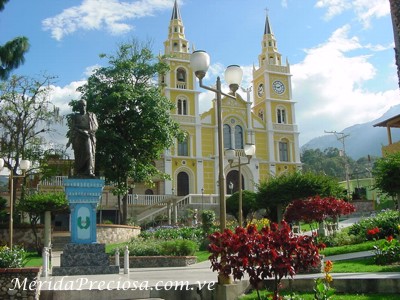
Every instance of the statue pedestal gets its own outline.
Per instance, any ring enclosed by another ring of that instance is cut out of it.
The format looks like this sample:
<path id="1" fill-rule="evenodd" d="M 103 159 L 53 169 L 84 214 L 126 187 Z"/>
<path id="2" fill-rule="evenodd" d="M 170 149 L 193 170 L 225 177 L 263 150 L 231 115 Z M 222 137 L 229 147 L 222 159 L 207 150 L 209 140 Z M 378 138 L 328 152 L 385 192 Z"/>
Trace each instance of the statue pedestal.
<path id="1" fill-rule="evenodd" d="M 119 266 L 110 266 L 108 256 L 105 252 L 105 244 L 97 244 L 96 223 L 96 209 L 102 194 L 104 184 L 104 180 L 98 179 L 80 179 L 68 179 L 64 180 L 65 191 L 71 212 L 71 244 L 66 244 L 61 255 L 60 267 L 53 267 L 52 276 L 79 275 L 106 274 L 119 274 Z"/>

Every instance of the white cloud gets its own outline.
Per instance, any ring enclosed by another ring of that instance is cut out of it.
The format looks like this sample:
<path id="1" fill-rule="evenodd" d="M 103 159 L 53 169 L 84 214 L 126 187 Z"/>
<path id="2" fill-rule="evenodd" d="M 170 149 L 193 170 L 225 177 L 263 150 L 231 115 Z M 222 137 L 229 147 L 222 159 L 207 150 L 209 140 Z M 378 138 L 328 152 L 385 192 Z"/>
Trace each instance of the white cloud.
<path id="1" fill-rule="evenodd" d="M 358 20 L 363 23 L 365 27 L 369 27 L 372 18 L 379 18 L 388 15 L 390 11 L 389 1 L 383 0 L 318 0 L 315 5 L 318 8 L 326 8 L 327 10 L 325 17 L 326 19 L 330 19 L 348 10 L 354 10 Z"/>
<path id="2" fill-rule="evenodd" d="M 339 131 L 349 126 L 374 120 L 379 117 L 392 106 L 398 104 L 398 90 L 393 90 L 377 92 L 372 92 L 365 89 L 365 83 L 376 76 L 376 69 L 369 61 L 371 53 L 368 46 L 361 45 L 357 37 L 348 37 L 349 27 L 345 26 L 335 31 L 326 43 L 319 45 L 314 48 L 306 50 L 306 56 L 303 61 L 291 67 L 294 97 L 297 102 L 296 107 L 297 123 L 300 128 L 302 142 L 306 142 L 311 138 L 322 135 L 324 130 L 335 130 Z M 357 53 L 366 52 L 369 54 L 350 56 L 358 50 Z"/>
<path id="3" fill-rule="evenodd" d="M 134 26 L 127 22 L 130 20 L 152 15 L 158 10 L 171 9 L 172 5 L 172 0 L 138 0 L 131 2 L 127 2 L 116 0 L 84 0 L 80 6 L 74 6 L 66 9 L 61 13 L 53 17 L 48 18 L 42 21 L 43 29 L 51 31 L 52 37 L 57 40 L 61 40 L 65 36 L 73 33 L 79 30 L 95 30 L 106 29 L 109 33 L 114 35 L 123 34 L 132 30 Z"/>

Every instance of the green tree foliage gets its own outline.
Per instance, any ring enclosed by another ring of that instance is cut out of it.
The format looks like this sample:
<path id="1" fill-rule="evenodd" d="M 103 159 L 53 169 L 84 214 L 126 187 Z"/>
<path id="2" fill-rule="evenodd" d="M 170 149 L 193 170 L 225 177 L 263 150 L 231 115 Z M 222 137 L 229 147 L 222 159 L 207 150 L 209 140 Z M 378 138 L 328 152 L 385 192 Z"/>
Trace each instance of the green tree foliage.
<path id="1" fill-rule="evenodd" d="M 12 70 L 17 68 L 24 63 L 24 55 L 29 49 L 29 40 L 25 37 L 17 37 L 7 42 L 3 45 L 0 45 L 0 80 L 6 80 L 9 76 Z M 2 11 L 5 5 L 9 0 L 0 0 L 0 11 Z"/>
<path id="2" fill-rule="evenodd" d="M 330 147 L 322 151 L 319 149 L 308 149 L 302 152 L 301 157 L 301 161 L 303 164 L 303 170 L 307 172 L 321 173 L 341 181 L 346 180 L 345 167 L 345 162 L 344 157 L 340 156 L 340 152 L 339 149 Z M 350 179 L 366 178 L 371 176 L 371 167 L 373 162 L 377 158 L 368 156 L 360 158 L 356 161 L 350 157 L 346 157 L 348 162 Z"/>
<path id="3" fill-rule="evenodd" d="M 256 193 L 255 193 L 251 191 L 243 190 L 242 193 L 242 209 L 243 215 L 245 219 L 250 213 L 255 212 L 258 208 L 256 198 Z M 226 211 L 227 213 L 233 215 L 237 220 L 238 218 L 239 200 L 239 192 L 236 192 L 228 198 L 226 200 Z"/>
<path id="4" fill-rule="evenodd" d="M 302 199 L 318 195 L 322 197 L 332 196 L 339 198 L 343 198 L 343 190 L 333 178 L 322 174 L 317 174 L 309 172 L 304 173 L 298 172 L 286 173 L 277 177 L 272 177 L 266 181 L 260 182 L 257 195 L 257 204 L 259 208 L 266 208 L 269 219 L 275 222 L 277 221 L 280 214 L 289 203 L 297 199 Z"/>
<path id="5" fill-rule="evenodd" d="M 400 210 L 400 151 L 395 153 L 386 155 L 385 157 L 378 159 L 375 163 L 373 170 L 373 174 L 375 179 L 375 183 L 374 187 L 378 189 L 382 192 L 394 197 L 397 197 L 397 206 Z"/>
<path id="6" fill-rule="evenodd" d="M 107 179 L 116 183 L 116 195 L 125 195 L 127 189 L 127 178 L 131 178 L 136 182 L 150 181 L 155 175 L 163 176 L 155 166 L 154 161 L 160 157 L 164 150 L 169 148 L 181 134 L 178 123 L 171 118 L 170 114 L 173 104 L 162 94 L 159 86 L 155 84 L 157 76 L 165 74 L 168 69 L 167 64 L 152 54 L 149 45 L 140 45 L 136 40 L 131 43 L 120 45 L 115 55 L 101 55 L 108 60 L 108 66 L 99 68 L 89 78 L 87 83 L 78 90 L 82 93 L 82 99 L 87 100 L 88 110 L 96 113 L 99 124 L 99 128 L 96 135 L 97 141 L 96 166 L 100 167 Z M 123 222 L 126 222 L 127 212 L 126 197 L 124 199 Z"/>
<path id="7" fill-rule="evenodd" d="M 40 255 L 42 250 L 38 237 L 37 232 L 37 224 L 39 223 L 40 219 L 46 211 L 56 212 L 57 211 L 68 210 L 68 203 L 66 197 L 64 193 L 44 193 L 38 192 L 26 196 L 25 198 L 18 202 L 17 207 L 18 210 L 25 212 L 29 215 L 31 227 L 35 237 L 36 245 L 36 249 Z"/>
<path id="8" fill-rule="evenodd" d="M 29 159 L 37 162 L 42 154 L 42 145 L 46 143 L 42 134 L 51 131 L 51 125 L 55 123 L 60 123 L 63 119 L 59 114 L 59 109 L 50 102 L 49 97 L 53 77 L 43 76 L 39 79 L 30 78 L 25 76 L 13 76 L 7 81 L 0 83 L 0 129 L 1 143 L 0 154 L 4 159 L 6 167 L 16 176 L 20 159 Z M 16 190 L 17 180 L 14 180 L 14 190 Z M 13 203 L 17 202 L 15 197 Z M 13 196 L 16 197 L 16 192 Z"/>

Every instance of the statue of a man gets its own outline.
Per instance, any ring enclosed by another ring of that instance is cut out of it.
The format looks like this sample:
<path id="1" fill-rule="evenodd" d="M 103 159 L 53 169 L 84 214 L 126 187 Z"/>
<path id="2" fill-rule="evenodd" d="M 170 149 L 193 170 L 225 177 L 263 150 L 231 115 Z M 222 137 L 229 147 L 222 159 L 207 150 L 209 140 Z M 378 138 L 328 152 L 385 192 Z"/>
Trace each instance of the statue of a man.
<path id="1" fill-rule="evenodd" d="M 95 114 L 87 111 L 86 108 L 87 105 L 85 100 L 79 100 L 78 105 L 79 113 L 71 114 L 69 121 L 69 130 L 67 134 L 69 140 L 67 144 L 67 149 L 72 143 L 72 149 L 74 150 L 75 162 L 75 176 L 80 177 L 88 177 L 90 178 L 95 176 L 95 156 L 96 142 L 95 133 L 98 128 L 98 123 Z"/>

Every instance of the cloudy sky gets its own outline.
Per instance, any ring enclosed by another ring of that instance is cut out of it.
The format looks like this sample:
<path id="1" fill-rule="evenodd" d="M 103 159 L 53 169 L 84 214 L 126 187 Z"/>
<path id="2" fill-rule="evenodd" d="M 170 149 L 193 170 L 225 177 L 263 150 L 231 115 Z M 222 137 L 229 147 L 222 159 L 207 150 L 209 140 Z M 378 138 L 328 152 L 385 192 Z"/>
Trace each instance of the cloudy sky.
<path id="1" fill-rule="evenodd" d="M 279 50 L 291 65 L 294 101 L 296 101 L 296 120 L 300 130 L 300 145 L 304 144 L 312 138 L 323 135 L 325 131 L 340 131 L 351 125 L 370 121 L 379 117 L 392 106 L 400 103 L 393 49 L 393 34 L 388 1 L 383 0 L 180 0 L 179 4 L 186 32 L 186 37 L 195 48 L 206 50 L 211 56 L 212 66 L 207 79 L 209 84 L 213 84 L 217 75 L 223 75 L 224 68 L 231 64 L 240 64 L 245 72 L 243 88 L 251 86 L 251 69 L 258 61 L 266 13 L 268 13 Z M 113 53 L 118 44 L 135 38 L 141 41 L 151 40 L 155 54 L 163 50 L 163 43 L 166 39 L 174 0 L 11 0 L 0 14 L 0 45 L 16 36 L 23 35 L 29 38 L 31 46 L 24 65 L 15 74 L 35 76 L 44 72 L 58 77 L 53 92 L 53 100 L 65 113 L 69 113 L 68 102 L 79 97 L 76 88 L 83 83 L 95 66 L 104 65 L 105 61 L 99 58 L 100 53 Z M 201 97 L 200 107 L 204 110 L 209 108 L 212 95 L 204 93 Z M 54 139 L 60 138 L 60 134 L 53 134 Z"/>

